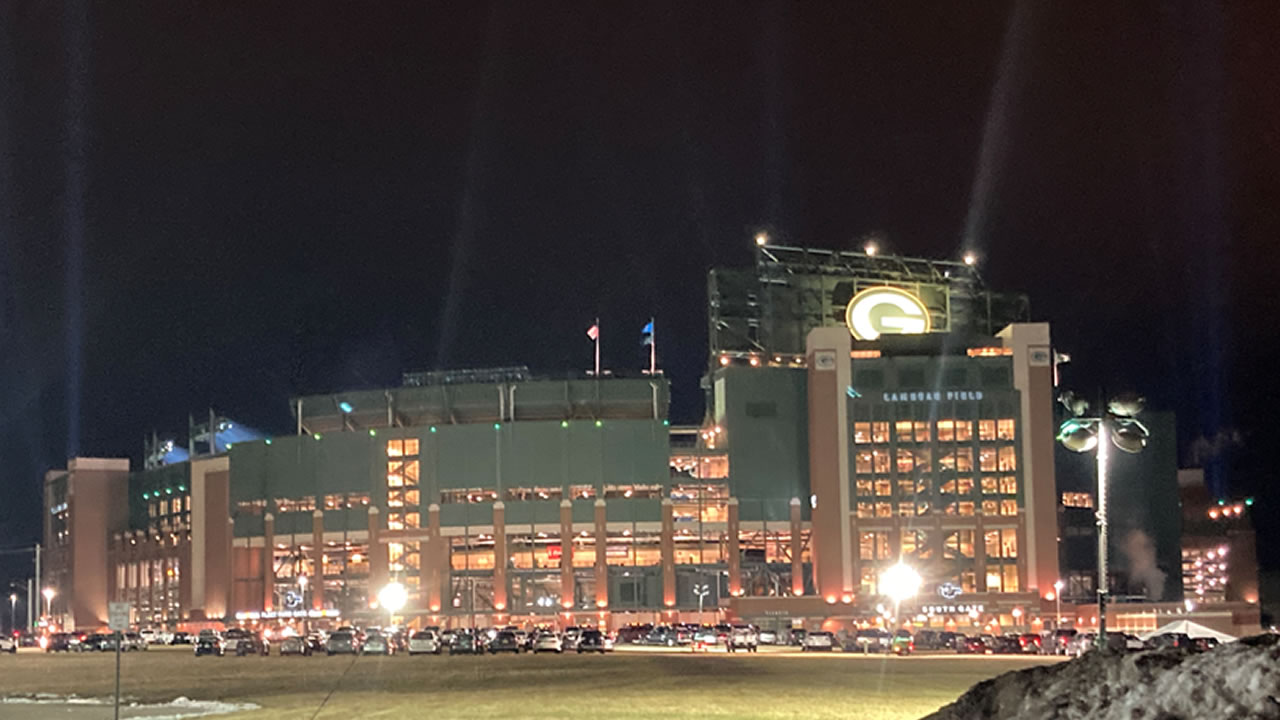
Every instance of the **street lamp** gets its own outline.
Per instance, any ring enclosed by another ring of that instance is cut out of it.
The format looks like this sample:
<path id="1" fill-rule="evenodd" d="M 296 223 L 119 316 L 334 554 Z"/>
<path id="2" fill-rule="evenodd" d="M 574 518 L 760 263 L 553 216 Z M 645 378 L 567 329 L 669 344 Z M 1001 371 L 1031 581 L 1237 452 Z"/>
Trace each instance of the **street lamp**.
<path id="1" fill-rule="evenodd" d="M 46 618 L 51 617 L 51 602 L 56 593 L 54 589 L 50 587 L 43 588 L 42 594 L 46 602 L 46 612 L 45 614 Z"/>
<path id="2" fill-rule="evenodd" d="M 898 617 L 901 602 L 916 595 L 923 581 L 918 572 L 900 561 L 880 575 L 879 582 L 880 591 L 894 601 L 894 615 Z"/>
<path id="3" fill-rule="evenodd" d="M 389 612 L 389 625 L 394 625 L 394 614 L 404 607 L 408 599 L 408 592 L 404 585 L 398 582 L 392 582 L 382 588 L 377 597 L 379 604 Z"/>
<path id="4" fill-rule="evenodd" d="M 10 622 L 10 631 L 13 632 L 16 628 L 16 607 L 17 593 L 12 591 L 9 597 L 11 605 Z"/>
<path id="5" fill-rule="evenodd" d="M 1126 394 L 1110 400 L 1098 415 L 1088 416 L 1090 402 L 1070 392 L 1066 392 L 1059 397 L 1059 401 L 1072 415 L 1061 423 L 1057 440 L 1070 450 L 1078 453 L 1095 452 L 1097 480 L 1098 571 L 1098 611 L 1099 621 L 1096 647 L 1102 649 L 1107 646 L 1105 616 L 1108 589 L 1107 568 L 1108 564 L 1107 465 L 1111 445 L 1126 453 L 1136 454 L 1145 448 L 1150 431 L 1135 417 L 1142 411 L 1145 401 L 1136 395 Z"/>
<path id="6" fill-rule="evenodd" d="M 1056 624 L 1055 629 L 1061 629 L 1062 620 L 1061 609 L 1061 593 L 1064 586 L 1063 580 L 1058 579 L 1054 584 L 1055 591 L 1056 615 Z"/>
<path id="7" fill-rule="evenodd" d="M 710 588 L 708 584 L 702 583 L 700 584 L 695 584 L 692 589 L 693 593 L 698 596 L 699 604 L 699 623 L 703 623 L 703 607 L 704 599 L 710 592 Z"/>

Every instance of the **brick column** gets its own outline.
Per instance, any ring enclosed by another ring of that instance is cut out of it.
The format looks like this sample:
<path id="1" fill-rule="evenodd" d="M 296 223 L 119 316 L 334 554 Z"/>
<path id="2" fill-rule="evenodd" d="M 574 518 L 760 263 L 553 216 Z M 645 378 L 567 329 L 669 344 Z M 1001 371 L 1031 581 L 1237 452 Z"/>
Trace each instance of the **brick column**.
<path id="1" fill-rule="evenodd" d="M 565 499 L 560 502 L 560 546 L 561 554 L 560 563 L 561 607 L 568 610 L 574 607 L 575 588 L 573 561 L 573 538 L 572 505 L 570 500 Z"/>
<path id="2" fill-rule="evenodd" d="M 791 536 L 790 545 L 792 578 L 792 593 L 797 596 L 803 596 L 805 587 L 803 575 L 802 548 L 802 525 L 801 502 L 799 498 L 793 498 L 790 502 L 790 532 Z"/>
<path id="3" fill-rule="evenodd" d="M 663 605 L 667 608 L 672 608 L 677 604 L 674 555 L 674 532 L 673 503 L 669 497 L 663 499 L 661 503 L 661 528 L 660 545 L 663 585 Z"/>
<path id="4" fill-rule="evenodd" d="M 389 576 L 389 567 L 388 548 L 381 540 L 380 536 L 381 524 L 380 511 L 376 506 L 370 505 L 368 511 L 369 562 L 370 566 L 369 593 L 368 602 L 370 607 L 375 602 L 378 592 L 387 584 Z"/>
<path id="5" fill-rule="evenodd" d="M 977 592 L 987 592 L 986 575 L 985 532 L 982 517 L 978 515 L 974 531 L 974 548 L 975 580 Z"/>
<path id="6" fill-rule="evenodd" d="M 505 504 L 500 500 L 493 503 L 494 555 L 494 570 L 493 574 L 494 604 L 495 609 L 500 612 L 505 612 L 507 608 L 507 540 L 505 532 Z"/>
<path id="7" fill-rule="evenodd" d="M 742 580 L 741 573 L 739 505 L 738 498 L 729 498 L 727 512 L 727 526 L 728 580 L 728 589 L 731 597 L 742 596 Z"/>
<path id="8" fill-rule="evenodd" d="M 324 539 L 324 514 L 322 510 L 317 509 L 313 511 L 312 534 L 312 562 L 314 576 L 310 585 L 312 592 L 312 608 L 317 610 L 324 609 Z"/>
<path id="9" fill-rule="evenodd" d="M 263 611 L 273 611 L 274 587 L 274 515 L 268 511 L 264 516 L 264 544 L 261 559 L 261 567 Z"/>
<path id="10" fill-rule="evenodd" d="M 422 571 L 426 580 L 425 594 L 428 608 L 432 613 L 440 612 L 442 605 L 442 590 L 444 575 L 450 561 L 449 547 L 442 536 L 439 504 L 433 503 L 428 506 L 428 527 L 429 537 L 420 560 L 424 565 Z"/>
<path id="11" fill-rule="evenodd" d="M 596 554 L 594 567 L 595 571 L 595 603 L 598 608 L 604 608 L 608 606 L 608 589 L 607 542 L 608 542 L 606 504 L 603 499 L 597 499 L 594 504 L 594 521 Z"/>

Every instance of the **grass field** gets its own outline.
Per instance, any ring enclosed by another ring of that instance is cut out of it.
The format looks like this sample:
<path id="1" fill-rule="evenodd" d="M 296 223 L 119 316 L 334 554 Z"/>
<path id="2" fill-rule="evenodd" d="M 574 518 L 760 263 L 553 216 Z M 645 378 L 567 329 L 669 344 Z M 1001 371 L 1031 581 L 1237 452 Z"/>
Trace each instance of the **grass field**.
<path id="1" fill-rule="evenodd" d="M 123 694 L 144 702 L 165 702 L 177 696 L 256 703 L 261 710 L 219 717 L 240 720 L 282 720 L 374 718 L 622 718 L 640 720 L 682 718 L 864 718 L 868 720 L 915 719 L 955 699 L 973 684 L 1006 671 L 1048 661 L 1032 658 L 921 656 L 908 658 L 786 654 L 735 655 L 617 652 L 608 656 L 388 657 L 254 657 L 194 658 L 188 650 L 158 649 L 123 657 Z M 113 691 L 113 654 L 57 655 L 22 653 L 15 656 L 0 655 L 0 696 L 43 693 L 107 696 Z"/>

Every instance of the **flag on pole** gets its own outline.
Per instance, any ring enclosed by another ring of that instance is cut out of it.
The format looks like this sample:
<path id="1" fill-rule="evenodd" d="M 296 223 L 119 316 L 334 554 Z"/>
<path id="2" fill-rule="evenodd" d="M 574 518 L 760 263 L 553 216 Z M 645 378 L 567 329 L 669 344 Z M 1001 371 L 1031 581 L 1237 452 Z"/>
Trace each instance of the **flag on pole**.
<path id="1" fill-rule="evenodd" d="M 642 346 L 651 345 L 653 344 L 653 339 L 654 325 L 653 320 L 650 320 L 644 327 L 642 331 Z"/>
<path id="2" fill-rule="evenodd" d="M 654 332 L 654 321 L 652 317 L 642 330 L 642 346 L 648 346 L 650 351 L 649 374 L 652 375 L 656 374 L 656 346 Z"/>
<path id="3" fill-rule="evenodd" d="M 586 332 L 587 336 L 593 341 L 597 341 L 599 336 L 599 327 L 597 322 L 588 328 Z"/>
<path id="4" fill-rule="evenodd" d="M 598 378 L 601 371 L 600 364 L 600 344 L 599 339 L 600 333 L 598 317 L 594 324 L 587 329 L 586 334 L 593 341 L 594 347 L 594 376 Z"/>

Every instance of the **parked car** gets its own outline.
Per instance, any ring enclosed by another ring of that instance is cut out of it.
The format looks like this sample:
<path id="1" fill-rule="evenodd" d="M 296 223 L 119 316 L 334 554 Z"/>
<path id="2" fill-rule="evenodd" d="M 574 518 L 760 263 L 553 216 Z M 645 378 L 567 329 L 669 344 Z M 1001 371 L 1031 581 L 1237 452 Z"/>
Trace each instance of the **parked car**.
<path id="1" fill-rule="evenodd" d="M 955 649 L 957 653 L 964 654 L 987 654 L 992 651 L 987 645 L 984 636 L 968 636 L 960 635 L 955 642 Z"/>
<path id="2" fill-rule="evenodd" d="M 325 650 L 327 655 L 331 656 L 337 654 L 350 654 L 355 655 L 360 653 L 360 642 L 355 633 L 351 631 L 338 631 L 329 635 L 325 643 Z"/>
<path id="3" fill-rule="evenodd" d="M 619 630 L 617 636 L 617 642 L 622 643 L 642 643 L 653 628 L 651 624 L 638 624 L 636 625 L 629 625 Z"/>
<path id="4" fill-rule="evenodd" d="M 1022 647 L 1018 635 L 1002 635 L 996 636 L 987 641 L 988 645 L 993 653 L 1000 654 L 1018 654 L 1022 653 Z"/>
<path id="5" fill-rule="evenodd" d="M 78 651 L 80 643 L 80 638 L 76 633 L 63 633 L 51 634 L 45 646 L 45 652 L 63 652 Z M 6 651 L 5 641 L 10 642 L 9 652 L 15 651 L 17 644 L 16 639 L 11 636 L 2 636 L 0 640 L 0 652 Z"/>
<path id="6" fill-rule="evenodd" d="M 253 655 L 268 656 L 270 651 L 270 645 L 266 638 L 255 632 L 250 631 L 245 633 L 239 637 L 235 645 L 234 651 L 236 656 L 246 656 Z"/>
<path id="7" fill-rule="evenodd" d="M 866 628 L 857 631 L 853 639 L 852 650 L 866 654 L 890 651 L 891 646 L 891 637 L 886 631 L 875 628 Z"/>
<path id="8" fill-rule="evenodd" d="M 913 637 L 914 647 L 923 650 L 938 650 L 945 649 L 943 637 L 943 633 L 935 630 L 926 630 L 918 630 Z"/>
<path id="9" fill-rule="evenodd" d="M 483 647 L 478 641 L 476 636 L 469 632 L 458 631 L 454 633 L 449 649 L 449 655 L 464 654 L 479 654 L 483 652 Z"/>
<path id="10" fill-rule="evenodd" d="M 1067 654 L 1067 648 L 1068 644 L 1077 634 L 1076 629 L 1058 629 L 1048 633 L 1043 637 L 1041 651 L 1046 654 L 1061 655 Z"/>
<path id="11" fill-rule="evenodd" d="M 500 652 L 509 652 L 513 654 L 518 654 L 521 650 L 521 646 L 518 638 L 514 632 L 505 630 L 497 633 L 488 646 L 488 652 L 491 654 L 496 654 Z"/>
<path id="12" fill-rule="evenodd" d="M 910 631 L 903 629 L 898 629 L 893 635 L 890 641 L 890 651 L 897 655 L 903 656 L 911 654 L 915 648 L 914 639 Z"/>
<path id="13" fill-rule="evenodd" d="M 576 650 L 577 646 L 582 631 L 582 627 L 572 626 L 565 629 L 562 635 L 562 641 L 565 650 Z"/>
<path id="14" fill-rule="evenodd" d="M 1041 635 L 1029 633 L 1025 633 L 1018 636 L 1019 646 L 1021 652 L 1025 654 L 1040 654 L 1042 645 Z"/>
<path id="15" fill-rule="evenodd" d="M 198 657 L 205 655 L 223 656 L 226 652 L 221 638 L 215 634 L 205 634 L 203 633 L 199 635 L 194 644 L 194 655 Z"/>
<path id="16" fill-rule="evenodd" d="M 16 653 L 18 646 L 18 639 L 12 635 L 7 634 L 5 635 L 0 635 L 0 652 L 6 652 L 11 654 Z"/>
<path id="17" fill-rule="evenodd" d="M 440 636 L 435 630 L 429 629 L 422 629 L 414 632 L 409 638 L 407 651 L 409 655 L 422 654 L 440 654 L 442 647 Z"/>
<path id="18" fill-rule="evenodd" d="M 729 652 L 735 652 L 738 650 L 745 650 L 749 652 L 758 652 L 759 637 L 755 629 L 748 625 L 733 626 L 727 642 L 727 648 Z"/>
<path id="19" fill-rule="evenodd" d="M 1149 637 L 1145 644 L 1147 648 L 1152 649 L 1171 647 L 1187 648 L 1193 646 L 1193 641 L 1188 635 L 1181 633 L 1162 633 L 1162 634 Z"/>
<path id="20" fill-rule="evenodd" d="M 1065 648 L 1065 654 L 1074 657 L 1079 657 L 1089 650 L 1093 649 L 1095 644 L 1095 633 L 1078 633 L 1070 639 Z"/>
<path id="21" fill-rule="evenodd" d="M 833 634 L 825 631 L 807 632 L 802 647 L 802 651 L 829 651 L 833 649 L 835 642 Z"/>
<path id="22" fill-rule="evenodd" d="M 144 651 L 148 649 L 149 645 L 146 639 L 142 637 L 139 633 L 133 632 L 128 632 L 123 635 L 121 649 L 123 651 Z"/>
<path id="23" fill-rule="evenodd" d="M 1137 651 L 1145 649 L 1145 645 L 1143 641 L 1134 634 L 1123 634 L 1125 645 L 1125 651 Z"/>
<path id="24" fill-rule="evenodd" d="M 188 632 L 179 631 L 174 633 L 169 644 L 172 645 L 189 645 L 194 643 L 195 638 Z"/>
<path id="25" fill-rule="evenodd" d="M 308 656 L 312 654 L 312 649 L 307 642 L 305 637 L 295 635 L 284 638 L 279 644 L 279 655 L 284 656 L 291 655 Z"/>
<path id="26" fill-rule="evenodd" d="M 576 649 L 579 654 L 586 652 L 598 652 L 603 654 L 612 649 L 612 643 L 607 634 L 599 630 L 591 629 L 583 631 Z"/>
<path id="27" fill-rule="evenodd" d="M 770 645 L 777 644 L 779 640 L 779 636 L 777 632 L 772 630 L 760 630 L 758 634 L 758 642 L 761 644 L 765 644 Z"/>
<path id="28" fill-rule="evenodd" d="M 388 636 L 381 632 L 372 632 L 367 635 L 360 646 L 360 655 L 384 655 L 389 656 L 395 654 L 395 648 L 392 642 Z"/>
<path id="29" fill-rule="evenodd" d="M 558 654 L 563 652 L 563 643 L 561 637 L 555 633 L 551 632 L 542 632 L 535 637 L 533 649 L 534 654 L 545 652 L 553 652 Z"/>
<path id="30" fill-rule="evenodd" d="M 250 636 L 251 632 L 243 628 L 235 627 L 227 629 L 223 636 L 225 651 L 235 653 L 239 642 L 244 639 Z"/>

